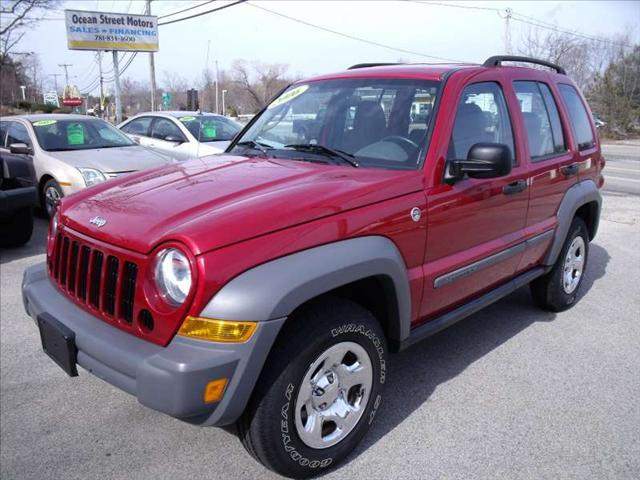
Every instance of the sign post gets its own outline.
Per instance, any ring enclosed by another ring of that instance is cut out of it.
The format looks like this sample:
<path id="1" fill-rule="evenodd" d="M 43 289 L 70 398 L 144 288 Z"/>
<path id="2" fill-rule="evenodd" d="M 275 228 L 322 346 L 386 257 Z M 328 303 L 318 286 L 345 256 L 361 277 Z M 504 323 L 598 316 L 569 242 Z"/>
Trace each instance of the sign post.
<path id="1" fill-rule="evenodd" d="M 157 16 L 71 10 L 65 10 L 68 49 L 83 50 L 112 51 L 115 82 L 115 89 L 116 117 L 118 124 L 122 119 L 118 55 L 118 51 L 142 52 L 156 52 L 159 48 Z"/>

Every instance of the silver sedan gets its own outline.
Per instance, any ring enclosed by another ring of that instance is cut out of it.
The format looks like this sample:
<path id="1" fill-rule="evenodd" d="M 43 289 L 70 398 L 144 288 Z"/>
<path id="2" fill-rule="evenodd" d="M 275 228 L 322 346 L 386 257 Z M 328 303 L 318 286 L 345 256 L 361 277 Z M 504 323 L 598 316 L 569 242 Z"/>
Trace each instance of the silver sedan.
<path id="1" fill-rule="evenodd" d="M 185 111 L 166 111 L 158 112 L 140 113 L 117 126 L 136 142 L 143 146 L 179 159 L 186 159 L 204 156 L 223 152 L 233 138 L 243 128 L 240 124 L 222 115 Z"/>
<path id="2" fill-rule="evenodd" d="M 56 202 L 62 197 L 117 176 L 173 162 L 173 158 L 150 151 L 138 145 L 112 125 L 100 119 L 79 115 L 55 114 L 8 116 L 0 119 L 0 150 L 30 155 L 32 159 L 37 179 L 41 205 L 49 216 L 53 213 Z"/>

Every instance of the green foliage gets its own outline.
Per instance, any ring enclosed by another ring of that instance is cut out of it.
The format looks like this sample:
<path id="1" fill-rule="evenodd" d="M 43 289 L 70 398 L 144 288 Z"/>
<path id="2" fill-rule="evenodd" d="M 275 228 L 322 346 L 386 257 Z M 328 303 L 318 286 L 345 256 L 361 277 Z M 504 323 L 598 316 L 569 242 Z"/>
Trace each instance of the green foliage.
<path id="1" fill-rule="evenodd" d="M 605 135 L 613 138 L 626 136 L 630 134 L 640 134 L 640 45 L 636 45 L 631 51 L 625 52 L 621 51 L 605 70 L 602 74 L 597 75 L 593 86 L 589 93 L 590 102 L 593 110 L 607 123 L 604 130 Z"/>

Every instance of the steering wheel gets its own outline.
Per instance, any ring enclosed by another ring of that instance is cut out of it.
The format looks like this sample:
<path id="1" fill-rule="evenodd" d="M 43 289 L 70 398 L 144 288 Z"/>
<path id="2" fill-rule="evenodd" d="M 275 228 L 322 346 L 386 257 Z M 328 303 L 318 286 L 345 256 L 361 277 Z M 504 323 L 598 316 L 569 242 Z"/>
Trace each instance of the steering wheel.
<path id="1" fill-rule="evenodd" d="M 385 137 L 380 140 L 381 142 L 388 141 L 396 144 L 402 148 L 409 154 L 413 153 L 415 150 L 419 148 L 418 144 L 417 144 L 408 138 L 398 135 L 394 135 Z"/>

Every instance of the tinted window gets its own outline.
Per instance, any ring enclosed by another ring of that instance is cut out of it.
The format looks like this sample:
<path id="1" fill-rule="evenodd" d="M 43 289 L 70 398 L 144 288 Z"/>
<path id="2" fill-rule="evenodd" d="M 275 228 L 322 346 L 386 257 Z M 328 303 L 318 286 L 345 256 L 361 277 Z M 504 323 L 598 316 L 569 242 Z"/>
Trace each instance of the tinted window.
<path id="1" fill-rule="evenodd" d="M 229 141 L 241 130 L 241 126 L 233 121 L 221 116 L 202 115 L 190 116 L 179 117 L 179 119 L 195 138 L 202 142 L 225 141 Z"/>
<path id="2" fill-rule="evenodd" d="M 449 148 L 448 159 L 466 159 L 469 151 L 475 143 L 500 143 L 508 146 L 515 161 L 513 137 L 511 123 L 502 90 L 498 84 L 491 82 L 470 85 L 464 89 L 457 111 L 455 123 Z"/>
<path id="3" fill-rule="evenodd" d="M 548 86 L 543 83 L 539 83 L 538 85 L 542 94 L 550 121 L 554 140 L 554 149 L 555 153 L 558 153 L 566 151 L 566 145 L 560 117 L 556 102 Z"/>
<path id="4" fill-rule="evenodd" d="M 394 169 L 417 169 L 423 159 L 427 140 L 427 126 L 431 118 L 431 110 L 439 92 L 440 84 L 434 81 L 411 79 L 356 78 L 315 81 L 307 84 L 294 84 L 270 104 L 238 141 L 233 153 L 248 155 L 259 153 L 250 144 L 248 148 L 245 142 L 257 142 L 268 152 L 260 154 L 285 159 L 347 165 L 335 152 L 354 160 L 359 166 Z M 326 148 L 330 149 L 335 153 L 327 152 Z"/>
<path id="5" fill-rule="evenodd" d="M 98 119 L 89 120 L 72 118 L 63 120 L 51 119 L 35 120 L 31 122 L 40 146 L 46 151 L 59 151 L 82 150 L 130 146 L 136 144 L 120 131 L 105 121 Z"/>
<path id="6" fill-rule="evenodd" d="M 149 136 L 149 127 L 152 121 L 152 117 L 142 117 L 133 120 L 122 127 L 121 130 L 129 134 L 145 136 Z"/>
<path id="7" fill-rule="evenodd" d="M 174 137 L 183 141 L 185 140 L 184 136 L 178 127 L 171 120 L 164 118 L 156 118 L 153 123 L 151 133 L 151 137 L 164 140 L 167 137 Z"/>
<path id="8" fill-rule="evenodd" d="M 530 155 L 533 160 L 546 157 L 565 150 L 559 115 L 555 103 L 547 86 L 539 82 L 527 81 L 515 81 L 514 86 L 526 128 Z M 545 90 L 547 94 L 545 99 Z"/>
<path id="9" fill-rule="evenodd" d="M 4 147 L 6 145 L 5 142 L 8 126 L 8 122 L 0 122 L 0 147 Z"/>
<path id="10" fill-rule="evenodd" d="M 27 129 L 23 125 L 16 122 L 11 122 L 8 129 L 7 144 L 7 148 L 12 144 L 18 143 L 22 143 L 31 146 L 31 141 L 28 134 Z"/>
<path id="11" fill-rule="evenodd" d="M 582 150 L 592 147 L 595 143 L 587 112 L 578 93 L 572 86 L 564 84 L 560 84 L 559 89 L 567 109 L 579 149 Z"/>

